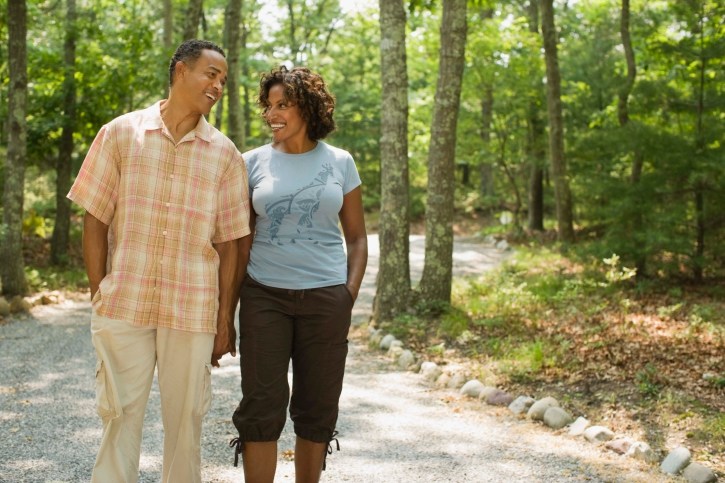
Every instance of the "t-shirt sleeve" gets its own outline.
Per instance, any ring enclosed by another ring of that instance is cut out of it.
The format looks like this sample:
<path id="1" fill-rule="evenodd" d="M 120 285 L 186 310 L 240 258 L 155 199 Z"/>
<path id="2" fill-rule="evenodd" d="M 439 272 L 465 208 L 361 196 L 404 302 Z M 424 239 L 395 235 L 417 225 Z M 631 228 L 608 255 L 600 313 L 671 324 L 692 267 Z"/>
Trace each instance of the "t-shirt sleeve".
<path id="1" fill-rule="evenodd" d="M 250 233 L 249 220 L 249 188 L 247 172 L 242 155 L 237 152 L 222 177 L 217 200 L 218 211 L 217 211 L 215 232 L 212 243 L 220 243 L 244 237 Z"/>
<path id="2" fill-rule="evenodd" d="M 98 133 L 91 146 L 82 165 L 78 175 L 67 196 L 71 200 L 81 206 L 89 213 L 107 225 L 112 221 L 116 206 L 120 179 L 119 156 L 112 129 L 109 125 L 105 125 Z"/>
<path id="3" fill-rule="evenodd" d="M 346 157 L 346 163 L 345 176 L 343 188 L 343 194 L 347 194 L 351 191 L 357 187 L 361 185 L 361 179 L 358 172 L 354 161 L 351 155 L 348 154 Z"/>

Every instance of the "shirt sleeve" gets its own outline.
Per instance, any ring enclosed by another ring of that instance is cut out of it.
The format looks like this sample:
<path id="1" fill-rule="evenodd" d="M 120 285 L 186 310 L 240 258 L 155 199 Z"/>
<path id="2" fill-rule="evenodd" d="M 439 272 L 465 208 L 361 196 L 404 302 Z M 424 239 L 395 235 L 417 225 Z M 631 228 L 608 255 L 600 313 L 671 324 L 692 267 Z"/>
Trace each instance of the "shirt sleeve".
<path id="1" fill-rule="evenodd" d="M 220 243 L 244 237 L 250 233 L 249 220 L 249 188 L 247 172 L 244 161 L 240 153 L 236 152 L 226 171 L 223 175 L 219 189 L 217 201 L 218 211 L 217 211 L 215 232 L 212 243 Z"/>
<path id="2" fill-rule="evenodd" d="M 344 183 L 343 188 L 343 194 L 347 194 L 354 189 L 361 185 L 361 179 L 358 172 L 354 161 L 351 155 L 349 153 L 346 159 L 346 166 Z"/>
<path id="3" fill-rule="evenodd" d="M 108 226 L 113 218 L 117 202 L 120 177 L 118 150 L 113 136 L 112 129 L 106 124 L 98 133 L 88 152 L 77 177 L 67 196 L 71 200 L 79 205 L 92 215 Z"/>

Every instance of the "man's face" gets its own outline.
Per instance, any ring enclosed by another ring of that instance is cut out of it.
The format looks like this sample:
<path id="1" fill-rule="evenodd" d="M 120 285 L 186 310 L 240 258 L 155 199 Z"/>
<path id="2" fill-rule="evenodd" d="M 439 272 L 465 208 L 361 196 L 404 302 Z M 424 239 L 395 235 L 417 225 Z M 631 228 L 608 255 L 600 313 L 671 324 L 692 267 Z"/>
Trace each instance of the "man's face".
<path id="1" fill-rule="evenodd" d="M 203 115 L 207 116 L 213 106 L 220 98 L 227 79 L 227 63 L 224 57 L 216 51 L 205 49 L 197 60 L 191 64 L 180 62 L 178 75 L 173 87 L 188 104 L 191 109 Z"/>

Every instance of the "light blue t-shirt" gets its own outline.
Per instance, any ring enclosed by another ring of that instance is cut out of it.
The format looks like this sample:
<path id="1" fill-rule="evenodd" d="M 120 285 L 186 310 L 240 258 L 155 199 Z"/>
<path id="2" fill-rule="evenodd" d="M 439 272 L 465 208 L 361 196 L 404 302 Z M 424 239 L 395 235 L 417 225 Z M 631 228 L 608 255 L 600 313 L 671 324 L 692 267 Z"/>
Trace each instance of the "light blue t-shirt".
<path id="1" fill-rule="evenodd" d="M 288 154 L 277 151 L 269 144 L 243 154 L 247 167 L 252 205 L 256 215 L 256 228 L 247 273 L 256 281 L 272 287 L 292 289 L 305 289 L 344 284 L 347 278 L 347 263 L 339 221 L 339 215 L 345 195 L 360 185 L 361 181 L 352 157 L 348 152 L 319 141 L 314 150 L 300 154 Z"/>

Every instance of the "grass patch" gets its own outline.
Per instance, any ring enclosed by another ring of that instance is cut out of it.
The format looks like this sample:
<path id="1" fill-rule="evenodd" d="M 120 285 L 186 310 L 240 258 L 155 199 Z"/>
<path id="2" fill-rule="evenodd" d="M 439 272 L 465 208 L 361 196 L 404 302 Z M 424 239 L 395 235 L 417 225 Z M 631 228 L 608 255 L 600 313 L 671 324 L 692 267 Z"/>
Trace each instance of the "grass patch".
<path id="1" fill-rule="evenodd" d="M 31 291 L 36 292 L 52 290 L 62 290 L 74 292 L 84 290 L 89 287 L 87 277 L 85 271 L 79 267 L 68 267 L 64 268 L 50 267 L 32 268 L 26 267 L 25 272 L 27 281 Z"/>
<path id="2" fill-rule="evenodd" d="M 637 281 L 616 256 L 601 260 L 576 259 L 542 246 L 531 248 L 519 247 L 515 258 L 498 268 L 477 278 L 455 280 L 451 306 L 419 307 L 417 312 L 398 319 L 387 329 L 412 348 L 433 358 L 458 358 L 494 371 L 497 383 L 519 394 L 541 395 L 548 394 L 560 398 L 576 414 L 610 422 L 613 430 L 633 431 L 656 449 L 664 450 L 671 438 L 688 438 L 695 454 L 725 455 L 725 372 L 725 292 L 722 281 L 705 287 L 652 280 Z M 713 461 L 723 465 L 725 457 L 714 457 Z"/>

